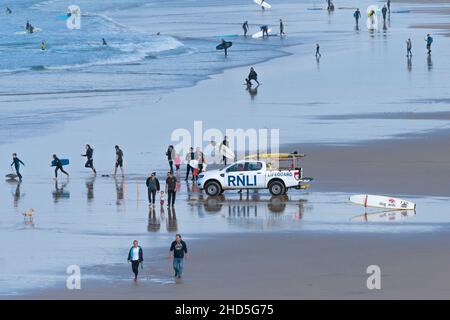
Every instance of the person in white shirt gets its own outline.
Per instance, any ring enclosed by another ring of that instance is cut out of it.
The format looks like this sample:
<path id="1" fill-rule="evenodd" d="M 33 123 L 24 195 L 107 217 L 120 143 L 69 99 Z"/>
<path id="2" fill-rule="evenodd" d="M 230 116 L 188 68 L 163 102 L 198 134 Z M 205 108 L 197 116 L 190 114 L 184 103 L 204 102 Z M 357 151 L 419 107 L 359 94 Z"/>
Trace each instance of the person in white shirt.
<path id="1" fill-rule="evenodd" d="M 143 262 L 143 252 L 142 248 L 138 245 L 138 241 L 134 239 L 133 244 L 133 245 L 130 249 L 128 255 L 128 261 L 131 262 L 132 270 L 134 274 L 134 280 L 136 283 L 138 276 L 139 264 Z"/>

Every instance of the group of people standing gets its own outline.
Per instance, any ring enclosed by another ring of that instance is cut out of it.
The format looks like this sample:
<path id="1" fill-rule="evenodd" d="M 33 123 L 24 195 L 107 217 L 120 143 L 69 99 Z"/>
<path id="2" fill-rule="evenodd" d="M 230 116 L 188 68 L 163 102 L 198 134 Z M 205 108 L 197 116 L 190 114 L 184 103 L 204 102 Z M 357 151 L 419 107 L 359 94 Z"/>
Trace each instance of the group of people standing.
<path id="1" fill-rule="evenodd" d="M 260 30 L 262 33 L 263 37 L 269 37 L 269 29 L 268 25 L 262 25 L 260 26 Z M 285 35 L 284 29 L 284 23 L 282 19 L 279 19 L 279 36 L 281 37 Z M 248 21 L 246 21 L 242 24 L 242 28 L 244 33 L 244 37 L 246 37 L 249 30 L 249 26 Z"/>
<path id="2" fill-rule="evenodd" d="M 184 262 L 187 252 L 187 247 L 186 243 L 182 239 L 181 234 L 176 234 L 175 240 L 171 243 L 169 251 L 169 259 L 173 259 L 173 268 L 175 273 L 174 277 L 180 279 L 183 273 Z M 142 248 L 139 244 L 137 240 L 134 240 L 131 248 L 129 249 L 127 259 L 130 264 L 131 262 L 132 271 L 134 275 L 134 280 L 136 283 L 138 279 L 139 269 L 139 265 L 143 270 L 143 265 L 144 257 Z"/>

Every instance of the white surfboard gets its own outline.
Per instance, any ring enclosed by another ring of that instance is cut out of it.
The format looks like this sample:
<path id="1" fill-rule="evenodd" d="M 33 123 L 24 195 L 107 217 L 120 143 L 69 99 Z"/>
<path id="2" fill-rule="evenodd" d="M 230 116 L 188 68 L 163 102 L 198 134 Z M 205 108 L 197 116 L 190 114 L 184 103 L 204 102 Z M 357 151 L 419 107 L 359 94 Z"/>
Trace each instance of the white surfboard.
<path id="1" fill-rule="evenodd" d="M 271 5 L 265 1 L 259 0 L 254 0 L 255 3 L 262 7 L 267 8 L 265 9 L 270 9 L 271 7 Z"/>
<path id="2" fill-rule="evenodd" d="M 386 211 L 375 213 L 365 214 L 353 217 L 350 221 L 362 222 L 360 221 L 367 222 L 388 222 L 401 221 L 412 217 L 416 214 L 414 210 L 399 210 L 395 211 Z"/>
<path id="3" fill-rule="evenodd" d="M 361 205 L 365 207 L 382 208 L 392 210 L 415 210 L 416 204 L 412 202 L 398 198 L 382 196 L 374 195 L 360 194 L 358 195 L 354 195 L 349 198 L 350 201 L 355 204 Z"/>
<path id="4" fill-rule="evenodd" d="M 195 160 L 190 160 L 189 163 L 190 166 L 194 168 L 197 168 L 198 166 L 198 160 L 194 159 Z"/>
<path id="5" fill-rule="evenodd" d="M 263 36 L 263 32 L 261 31 L 258 32 L 252 35 L 252 38 L 262 38 Z M 272 29 L 268 29 L 268 32 L 269 36 L 272 31 Z"/>
<path id="6" fill-rule="evenodd" d="M 222 144 L 219 149 L 219 152 L 220 154 L 228 159 L 234 160 L 235 159 L 235 155 L 233 151 L 228 147 L 227 146 Z"/>

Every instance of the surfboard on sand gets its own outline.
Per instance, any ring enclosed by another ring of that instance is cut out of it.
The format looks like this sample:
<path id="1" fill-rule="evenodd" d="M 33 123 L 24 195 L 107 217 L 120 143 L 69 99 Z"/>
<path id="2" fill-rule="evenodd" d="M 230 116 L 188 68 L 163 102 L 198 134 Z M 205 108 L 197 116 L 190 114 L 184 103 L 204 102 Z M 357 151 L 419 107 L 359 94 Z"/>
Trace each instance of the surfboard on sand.
<path id="1" fill-rule="evenodd" d="M 61 163 L 64 167 L 64 165 L 69 165 L 70 162 L 69 159 L 60 159 Z M 52 168 L 53 167 L 56 166 L 56 162 L 54 159 L 51 163 Z"/>
<path id="2" fill-rule="evenodd" d="M 218 50 L 222 50 L 226 48 L 227 49 L 231 47 L 232 46 L 232 42 L 226 41 L 223 45 L 222 43 L 216 46 L 217 51 Z"/>
<path id="3" fill-rule="evenodd" d="M 352 203 L 366 207 L 381 208 L 392 210 L 415 210 L 416 204 L 412 202 L 402 199 L 391 197 L 374 195 L 362 194 L 357 195 L 352 195 L 349 199 Z"/>
<path id="4" fill-rule="evenodd" d="M 254 0 L 255 3 L 262 7 L 267 8 L 265 9 L 270 9 L 271 7 L 271 5 L 265 1 L 259 0 Z"/>
<path id="5" fill-rule="evenodd" d="M 252 35 L 252 38 L 262 38 L 263 36 L 263 32 L 261 31 L 258 32 Z M 270 34 L 272 31 L 272 29 L 268 29 L 268 32 L 269 36 L 272 34 Z"/>

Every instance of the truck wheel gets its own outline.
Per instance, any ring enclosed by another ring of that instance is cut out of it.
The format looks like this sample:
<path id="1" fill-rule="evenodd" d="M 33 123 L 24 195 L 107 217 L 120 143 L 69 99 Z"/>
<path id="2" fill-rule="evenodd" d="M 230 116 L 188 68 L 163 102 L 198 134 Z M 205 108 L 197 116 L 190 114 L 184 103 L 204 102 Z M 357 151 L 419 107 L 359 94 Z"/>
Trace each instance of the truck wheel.
<path id="1" fill-rule="evenodd" d="M 271 195 L 276 196 L 283 195 L 286 193 L 286 189 L 284 185 L 281 181 L 274 181 L 270 183 L 269 188 Z"/>
<path id="2" fill-rule="evenodd" d="M 207 182 L 205 186 L 205 190 L 207 195 L 215 197 L 221 193 L 221 187 L 219 183 L 215 181 L 209 181 L 211 182 Z"/>

